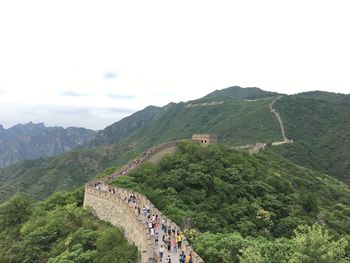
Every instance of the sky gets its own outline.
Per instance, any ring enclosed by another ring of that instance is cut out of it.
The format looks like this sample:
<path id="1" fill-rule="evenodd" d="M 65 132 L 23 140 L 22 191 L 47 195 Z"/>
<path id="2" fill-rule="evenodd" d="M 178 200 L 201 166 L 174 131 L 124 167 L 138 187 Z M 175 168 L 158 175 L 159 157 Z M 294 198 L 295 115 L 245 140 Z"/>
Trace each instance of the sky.
<path id="1" fill-rule="evenodd" d="M 290 94 L 314 90 L 319 90 L 350 94 L 350 88 L 350 2 L 338 0 L 302 0 L 285 1 L 277 0 L 208 1 L 204 0 L 115 1 L 64 0 L 22 1 L 0 1 L 0 124 L 7 128 L 19 123 L 42 122 L 49 126 L 79 126 L 94 129 L 101 129 L 149 105 L 163 106 L 171 102 L 185 101 L 201 97 L 217 89 L 221 89 L 236 85 L 244 87 L 258 87 L 265 90 Z"/>

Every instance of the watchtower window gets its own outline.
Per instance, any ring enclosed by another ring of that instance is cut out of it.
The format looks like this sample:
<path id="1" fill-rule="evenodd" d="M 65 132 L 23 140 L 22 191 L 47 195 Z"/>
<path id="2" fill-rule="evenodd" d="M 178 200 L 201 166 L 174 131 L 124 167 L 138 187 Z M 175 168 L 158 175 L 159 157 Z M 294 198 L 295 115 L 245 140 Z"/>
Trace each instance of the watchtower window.
<path id="1" fill-rule="evenodd" d="M 207 143 L 207 140 L 203 141 L 206 143 Z"/>
<path id="2" fill-rule="evenodd" d="M 201 143 L 203 143 L 203 140 L 201 140 Z"/>

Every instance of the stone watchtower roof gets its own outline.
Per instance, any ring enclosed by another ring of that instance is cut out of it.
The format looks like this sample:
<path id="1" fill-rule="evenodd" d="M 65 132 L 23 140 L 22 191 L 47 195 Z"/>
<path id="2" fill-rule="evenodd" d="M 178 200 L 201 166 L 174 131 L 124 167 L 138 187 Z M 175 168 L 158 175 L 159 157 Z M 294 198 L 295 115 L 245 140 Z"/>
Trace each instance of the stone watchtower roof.
<path id="1" fill-rule="evenodd" d="M 210 144 L 216 144 L 218 143 L 218 139 L 216 134 L 193 134 L 192 136 L 192 140 L 200 143 L 201 144 L 207 145 Z"/>

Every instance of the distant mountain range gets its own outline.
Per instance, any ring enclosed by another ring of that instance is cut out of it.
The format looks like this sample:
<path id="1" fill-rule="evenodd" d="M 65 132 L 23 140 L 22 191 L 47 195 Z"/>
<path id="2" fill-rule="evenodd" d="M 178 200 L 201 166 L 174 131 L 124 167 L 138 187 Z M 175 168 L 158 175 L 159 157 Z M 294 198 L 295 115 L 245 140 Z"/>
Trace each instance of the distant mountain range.
<path id="1" fill-rule="evenodd" d="M 57 190 L 71 189 L 84 183 L 108 167 L 121 165 L 148 147 L 167 141 L 179 139 L 189 139 L 193 133 L 214 133 L 218 135 L 220 142 L 232 146 L 237 146 L 261 142 L 269 145 L 275 141 L 283 140 L 279 123 L 275 115 L 270 111 L 269 106 L 276 96 L 283 96 L 273 105 L 283 121 L 287 138 L 292 139 L 295 143 L 270 147 L 274 151 L 298 164 L 332 176 L 350 185 L 350 95 L 338 94 L 319 91 L 288 95 L 264 91 L 257 88 L 241 88 L 236 86 L 221 90 L 217 90 L 200 99 L 186 102 L 170 103 L 163 107 L 150 106 L 127 117 L 113 124 L 91 136 L 91 140 L 86 142 L 83 148 L 55 157 L 20 162 L 0 170 L 0 199 L 4 200 L 18 191 L 27 192 L 35 198 L 40 199 Z"/>
<path id="2" fill-rule="evenodd" d="M 35 159 L 43 157 L 52 156 L 60 154 L 81 146 L 85 144 L 95 136 L 95 132 L 94 131 L 83 128 L 70 127 L 65 129 L 61 127 L 47 127 L 42 123 L 34 123 L 30 122 L 26 124 L 18 124 L 8 129 L 4 129 L 2 125 L 0 125 L 0 167 L 3 167 L 24 159 Z"/>

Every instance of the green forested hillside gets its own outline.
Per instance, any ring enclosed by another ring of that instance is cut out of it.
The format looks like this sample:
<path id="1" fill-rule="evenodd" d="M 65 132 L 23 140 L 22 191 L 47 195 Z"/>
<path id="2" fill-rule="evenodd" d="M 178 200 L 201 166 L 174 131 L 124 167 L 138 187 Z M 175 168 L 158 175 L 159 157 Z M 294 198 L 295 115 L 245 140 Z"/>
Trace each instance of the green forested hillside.
<path id="1" fill-rule="evenodd" d="M 218 134 L 222 143 L 228 143 L 234 145 L 244 145 L 249 143 L 262 142 L 271 142 L 282 138 L 278 122 L 274 118 L 268 107 L 273 98 L 267 98 L 256 101 L 250 101 L 238 100 L 230 98 L 222 99 L 214 98 L 204 102 L 201 100 L 184 103 L 174 104 L 158 114 L 146 127 L 137 131 L 129 140 L 133 141 L 137 141 L 145 145 L 153 145 L 162 142 L 176 139 L 191 138 L 193 133 L 214 133 Z M 209 102 L 221 102 L 220 104 L 210 105 L 201 105 Z"/>
<path id="2" fill-rule="evenodd" d="M 88 146 L 93 147 L 104 145 L 112 144 L 122 140 L 134 132 L 148 124 L 160 110 L 160 108 L 153 106 L 149 106 L 144 109 L 133 114 L 111 125 L 100 131 L 96 134 L 95 138 L 88 143 Z"/>
<path id="3" fill-rule="evenodd" d="M 295 141 L 294 144 L 282 146 L 274 149 L 277 152 L 299 164 L 310 168 L 333 176 L 350 185 L 350 96 L 346 95 L 321 92 L 311 92 L 309 93 L 304 93 L 293 96 L 284 97 L 276 103 L 276 108 L 280 113 L 283 120 L 287 136 Z"/>
<path id="4" fill-rule="evenodd" d="M 130 145 L 114 144 L 92 149 L 82 149 L 73 151 L 56 157 L 34 160 L 22 161 L 3 169 L 0 169 L 0 200 L 4 201 L 11 196 L 17 193 L 26 193 L 33 198 L 37 200 L 43 199 L 56 191 L 61 191 L 70 189 L 74 189 L 82 185 L 102 171 L 107 167 L 125 164 L 128 160 L 136 154 Z"/>
<path id="5" fill-rule="evenodd" d="M 298 258 L 298 255 L 292 255 L 297 249 L 293 248 L 297 241 L 289 238 L 294 235 L 293 231 L 300 225 L 315 225 L 313 230 L 306 227 L 300 227 L 296 233 L 310 235 L 314 230 L 321 240 L 327 234 L 337 239 L 341 235 L 350 233 L 350 189 L 344 184 L 330 177 L 296 165 L 268 150 L 255 156 L 231 149 L 225 146 L 210 146 L 206 148 L 190 143 L 182 143 L 179 147 L 177 153 L 163 159 L 159 165 L 146 164 L 134 171 L 128 177 L 121 177 L 115 181 L 116 185 L 142 192 L 161 210 L 174 221 L 184 228 L 197 230 L 197 234 L 189 236 L 197 249 L 208 263 L 217 262 L 232 262 L 242 256 L 238 251 L 243 248 L 249 248 L 257 253 L 262 250 L 270 249 L 269 256 L 280 242 L 283 246 L 280 250 L 281 254 L 279 258 L 271 261 L 270 257 L 260 255 L 265 260 L 257 262 L 295 262 L 286 260 L 293 257 Z M 259 243 L 269 244 L 270 248 L 260 248 Z M 226 243 L 225 248 L 221 247 L 217 243 L 222 244 Z M 246 258 L 251 256 L 248 249 Z M 315 262 L 329 262 L 327 261 L 311 261 Z M 310 261 L 295 261 L 299 262 L 312 262 Z"/>
<path id="6" fill-rule="evenodd" d="M 246 88 L 242 88 L 238 86 L 234 86 L 224 89 L 220 90 L 216 90 L 213 92 L 205 96 L 204 99 L 210 98 L 225 97 L 230 97 L 236 99 L 243 99 L 252 100 L 281 95 L 283 95 L 275 92 L 271 92 L 265 91 L 255 87 Z"/>
<path id="7" fill-rule="evenodd" d="M 108 127 L 97 135 L 95 139 L 87 148 L 78 150 L 53 158 L 48 158 L 31 161 L 24 161 L 0 170 L 0 200 L 4 200 L 17 192 L 26 192 L 36 198 L 42 198 L 57 190 L 71 189 L 87 181 L 101 171 L 108 167 L 123 164 L 129 159 L 134 157 L 148 147 L 174 139 L 190 139 L 193 133 L 216 133 L 219 137 L 219 142 L 230 145 L 242 145 L 263 142 L 267 143 L 282 140 L 279 124 L 275 116 L 269 111 L 269 105 L 277 93 L 268 92 L 255 88 L 248 88 L 232 87 L 227 89 L 216 91 L 198 100 L 178 103 L 171 103 L 161 108 L 150 106 Z M 285 96 L 276 102 L 275 106 L 283 121 L 288 138 L 293 139 L 295 143 L 271 148 L 287 158 L 301 165 L 333 176 L 345 182 L 350 184 L 350 149 L 349 144 L 350 132 L 350 100 L 348 95 L 336 94 L 324 92 L 311 92 L 290 96 Z"/>
<path id="8" fill-rule="evenodd" d="M 20 162 L 0 170 L 0 198 L 2 202 L 19 192 L 26 193 L 36 199 L 42 199 L 57 191 L 77 188 L 108 167 L 122 165 L 150 146 L 174 139 L 189 139 L 193 133 L 217 133 L 222 145 L 203 148 L 191 143 L 182 143 L 176 154 L 165 158 L 159 165 L 147 164 L 132 173 L 131 177 L 121 177 L 116 184 L 145 193 L 157 207 L 184 228 L 194 229 L 187 234 L 194 247 L 208 263 L 257 262 L 307 262 L 328 263 L 349 262 L 350 190 L 348 186 L 328 176 L 334 176 L 350 184 L 349 163 L 350 99 L 347 95 L 318 92 L 313 92 L 284 97 L 276 102 L 275 106 L 283 121 L 288 138 L 293 139 L 293 144 L 271 147 L 256 155 L 250 156 L 244 152 L 231 149 L 232 145 L 244 145 L 249 143 L 278 141 L 282 139 L 279 124 L 268 108 L 275 94 L 255 89 L 232 88 L 216 91 L 201 99 L 184 103 L 171 103 L 162 108 L 150 107 L 106 128 L 87 148 L 76 150 L 57 157 Z M 104 262 L 110 262 L 119 252 L 106 252 L 98 245 L 100 236 L 104 240 L 122 240 L 120 231 L 104 230 L 104 226 L 94 222 L 79 206 L 82 200 L 77 193 L 55 194 L 39 204 L 34 204 L 23 197 L 16 197 L 0 206 L 1 239 L 6 241 L 0 245 L 0 262 L 47 262 L 68 262 L 73 258 L 81 258 L 82 262 L 94 262 L 96 255 L 108 254 Z M 129 257 L 133 258 L 136 252 L 122 241 L 116 243 L 124 245 Z M 68 224 L 69 228 L 62 231 L 58 227 Z M 84 245 L 79 246 L 71 240 L 78 240 Z M 19 255 L 18 260 L 12 255 Z"/>
<path id="9" fill-rule="evenodd" d="M 142 152 L 145 148 L 174 139 L 190 139 L 193 133 L 217 133 L 222 143 L 237 145 L 259 142 L 269 142 L 282 139 L 278 122 L 268 108 L 273 98 L 270 93 L 259 90 L 259 100 L 250 101 L 230 97 L 244 92 L 242 88 L 233 87 L 226 90 L 231 96 L 223 99 L 220 93 L 218 98 L 212 94 L 209 98 L 183 103 L 172 103 L 160 109 L 156 107 L 148 107 L 108 127 L 99 133 L 87 148 L 78 150 L 52 158 L 45 158 L 37 160 L 20 162 L 0 170 L 0 200 L 4 200 L 17 192 L 25 192 L 37 199 L 43 198 L 58 190 L 71 189 L 84 183 L 101 171 L 110 166 L 123 164 L 129 159 Z M 255 91 L 248 91 L 250 99 Z M 212 105 L 201 105 L 204 103 L 215 103 Z M 262 98 L 265 94 L 266 98 Z"/>
<path id="10" fill-rule="evenodd" d="M 83 198 L 83 189 L 81 188 L 73 192 L 68 192 L 56 193 L 40 203 L 34 203 L 25 196 L 21 195 L 13 197 L 7 202 L 0 206 L 0 262 L 5 263 L 42 263 L 46 262 L 53 263 L 104 263 L 117 262 L 115 263 L 137 262 L 138 253 L 136 247 L 127 243 L 122 229 L 116 228 L 93 217 L 85 210 L 81 207 Z"/>
<path id="11" fill-rule="evenodd" d="M 105 141 L 109 143 L 118 142 L 136 143 L 141 148 L 149 147 L 162 142 L 178 139 L 190 139 L 193 133 L 215 133 L 220 136 L 221 142 L 236 145 L 240 145 L 259 142 L 270 142 L 282 139 L 278 122 L 270 111 L 268 107 L 277 93 L 268 92 L 255 88 L 248 88 L 232 87 L 220 91 L 216 91 L 200 99 L 187 102 L 175 103 L 171 103 L 161 108 L 149 107 L 130 116 L 108 127 L 99 133 L 93 143 Z"/>

